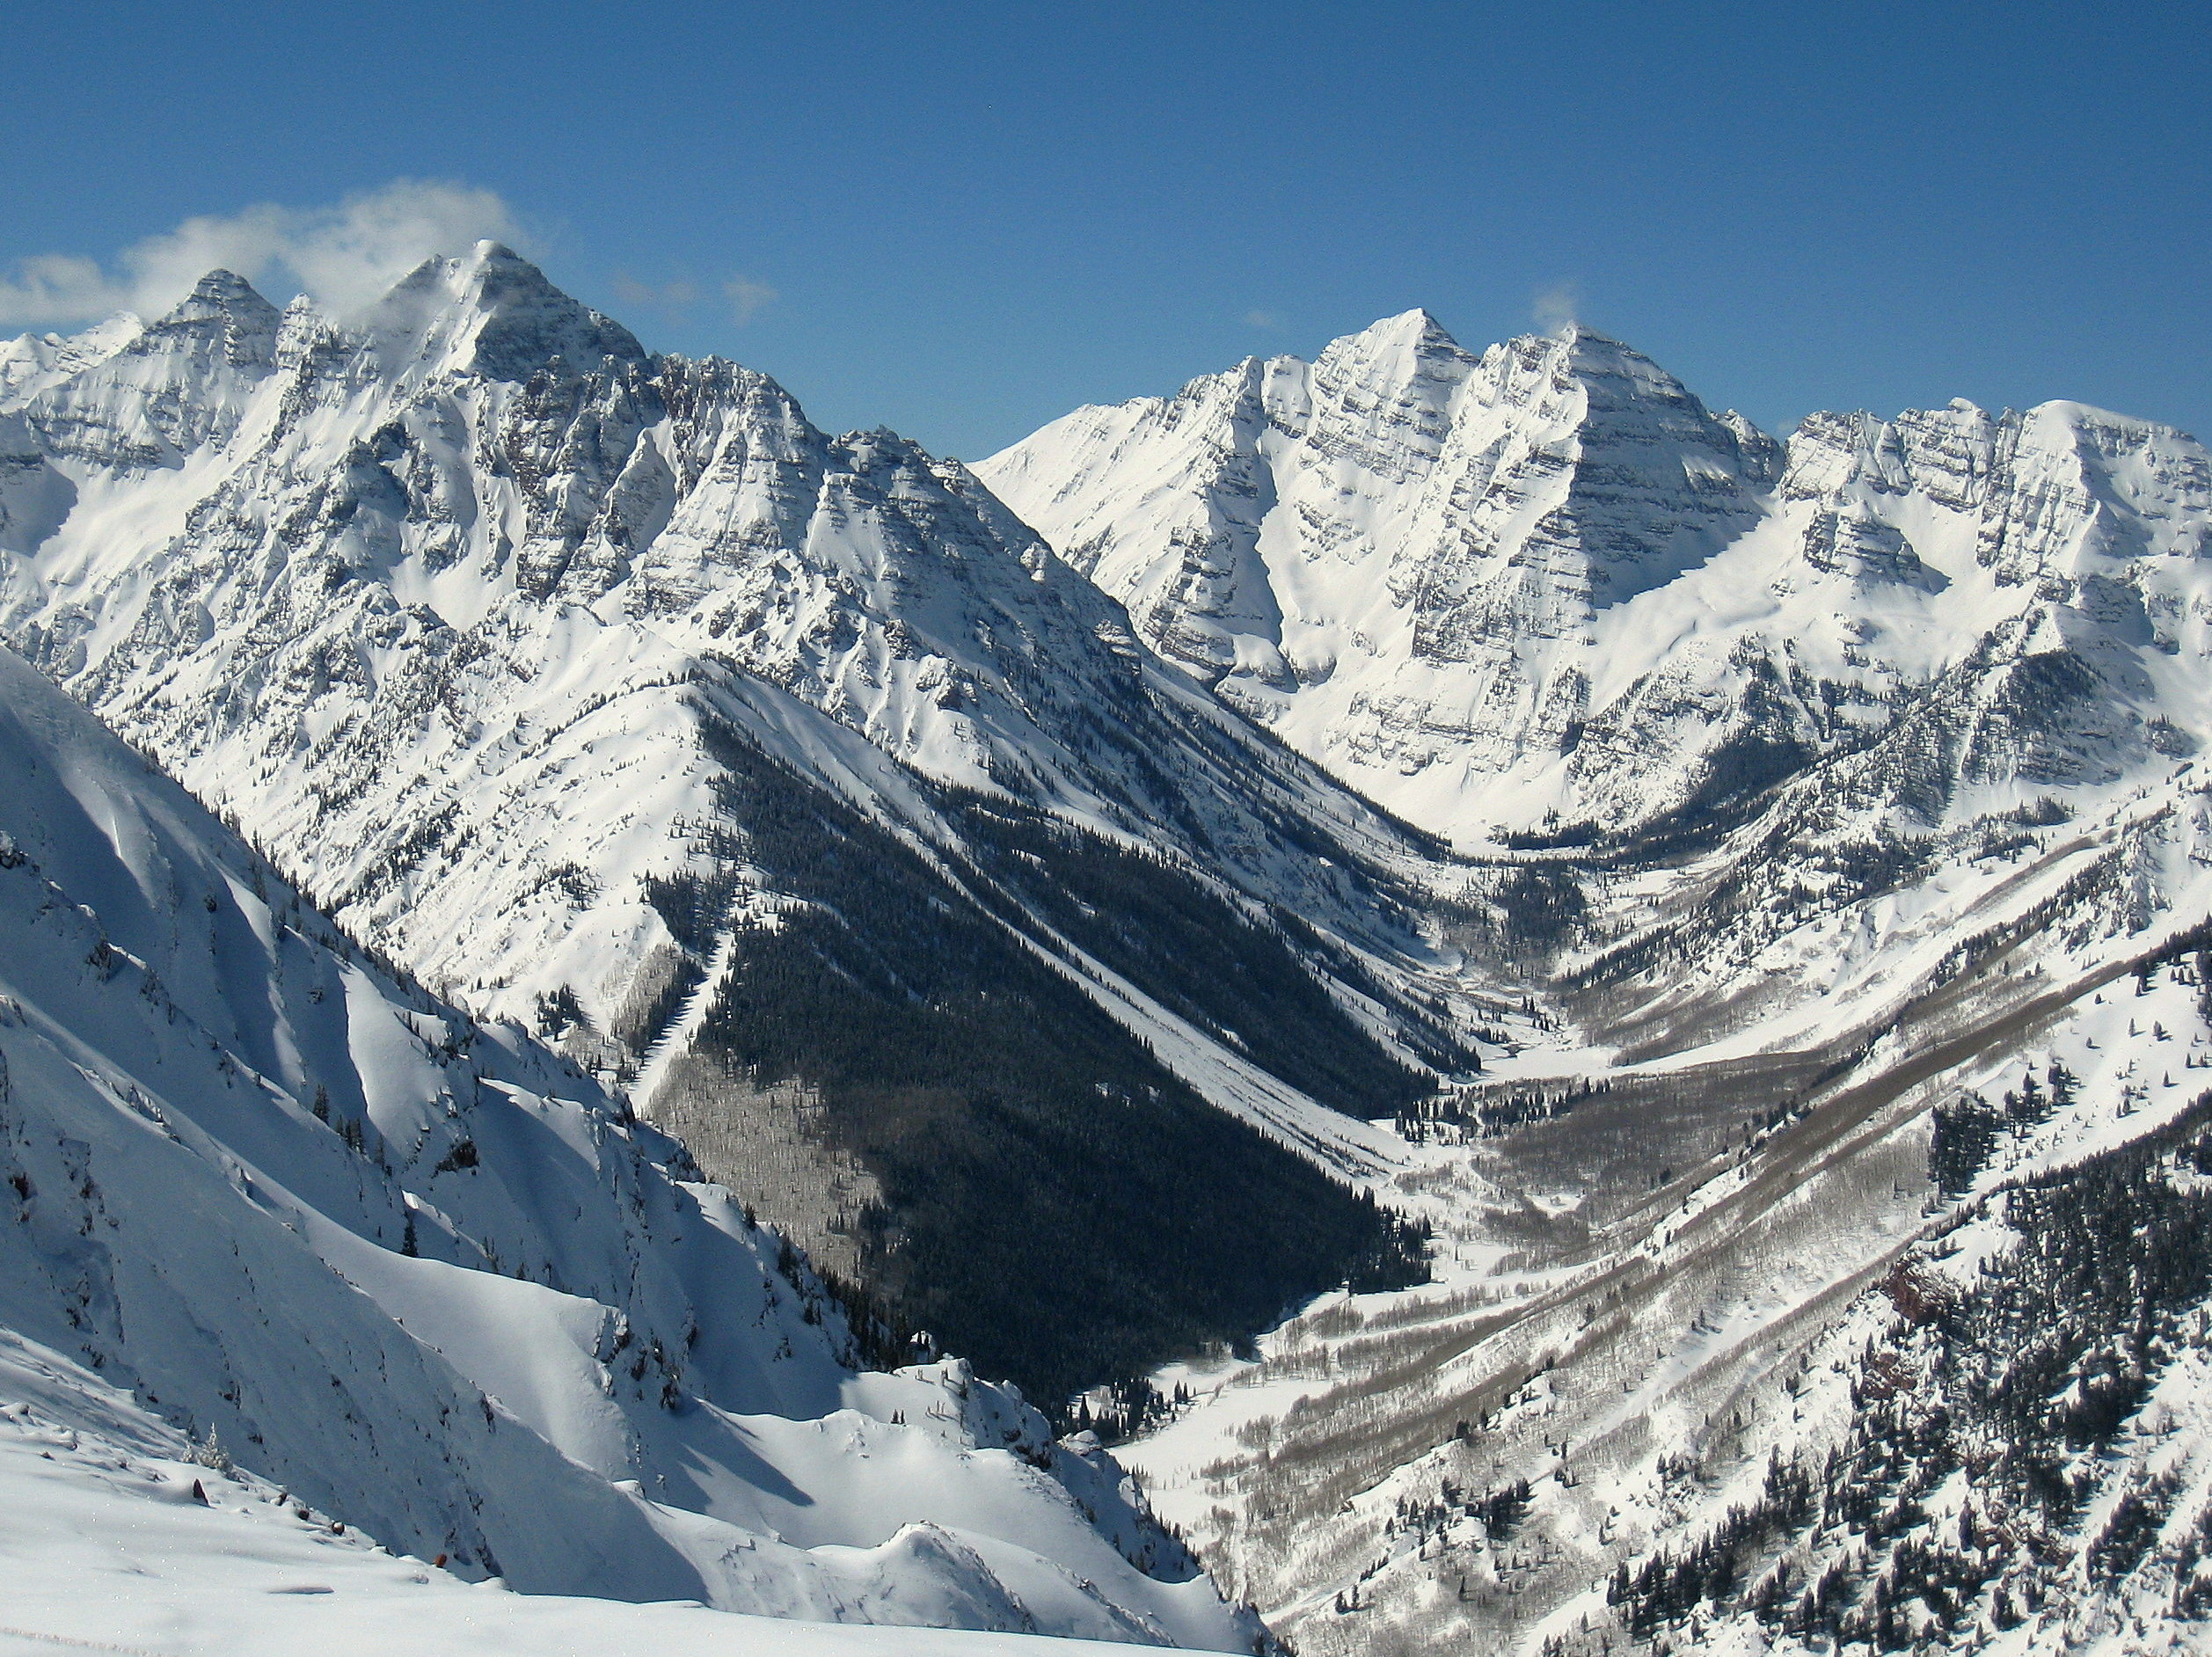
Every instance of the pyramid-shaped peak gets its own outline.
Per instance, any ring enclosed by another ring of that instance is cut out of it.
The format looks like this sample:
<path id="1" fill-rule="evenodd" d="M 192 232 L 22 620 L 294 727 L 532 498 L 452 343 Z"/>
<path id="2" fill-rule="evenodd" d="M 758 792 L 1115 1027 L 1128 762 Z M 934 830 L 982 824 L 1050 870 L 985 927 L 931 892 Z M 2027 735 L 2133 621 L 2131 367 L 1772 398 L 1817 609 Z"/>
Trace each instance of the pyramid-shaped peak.
<path id="1" fill-rule="evenodd" d="M 217 318 L 266 322 L 272 326 L 280 313 L 246 279 L 234 272 L 218 267 L 201 276 L 191 291 L 155 325 L 156 328 L 191 324 Z"/>
<path id="2" fill-rule="evenodd" d="M 1597 352 L 1616 351 L 1641 355 L 1623 341 L 1580 321 L 1570 320 L 1559 326 L 1552 336 L 1571 349 Z"/>
<path id="3" fill-rule="evenodd" d="M 138 336 L 128 348 L 134 354 L 219 349 L 236 366 L 266 366 L 272 359 L 281 314 L 240 274 L 218 267 L 201 276 L 189 294 Z"/>
<path id="4" fill-rule="evenodd" d="M 649 354 L 626 328 L 563 292 L 533 263 L 498 241 L 485 239 L 461 256 L 433 256 L 401 279 L 369 312 L 366 321 L 388 357 L 418 369 L 474 371 L 493 379 L 521 381 L 558 360 L 573 371 L 595 369 L 609 357 L 628 362 L 644 362 Z"/>
<path id="5" fill-rule="evenodd" d="M 508 294 L 537 292 L 567 301 L 569 297 L 558 288 L 537 264 L 504 244 L 489 238 L 478 241 L 466 254 L 442 261 L 449 267 L 449 279 L 458 291 L 497 291 Z"/>
<path id="6" fill-rule="evenodd" d="M 1551 334 L 1528 337 L 1527 343 L 1552 358 L 1556 372 L 1580 382 L 1610 403 L 1655 402 L 1671 405 L 1693 404 L 1703 412 L 1703 406 L 1680 379 L 1640 350 L 1580 323 L 1569 323 Z"/>
<path id="7" fill-rule="evenodd" d="M 568 300 L 538 266 L 501 242 L 484 238 L 463 254 L 434 254 L 425 259 L 396 283 L 387 297 L 440 292 L 455 300 L 478 301 L 488 293 L 496 300 L 511 300 L 531 293 Z"/>
<path id="8" fill-rule="evenodd" d="M 1658 367 L 1646 354 L 1618 339 L 1579 322 L 1568 322 L 1549 335 L 1540 336 L 1552 345 L 1577 369 L 1612 369 L 1625 362 Z"/>
<path id="9" fill-rule="evenodd" d="M 226 268 L 217 267 L 201 275 L 189 298 L 207 303 L 257 304 L 266 308 L 270 303 L 245 278 Z"/>
<path id="10" fill-rule="evenodd" d="M 1325 347 L 1316 361 L 1316 371 L 1322 382 L 1340 381 L 1368 387 L 1372 393 L 1396 396 L 1420 384 L 1435 387 L 1459 383 L 1478 360 L 1462 348 L 1430 312 L 1418 307 L 1380 320 L 1356 333 L 1340 338 Z"/>
<path id="11" fill-rule="evenodd" d="M 1375 322 L 1364 329 L 1334 341 L 1328 349 L 1376 354 L 1394 350 L 1404 351 L 1457 353 L 1461 350 L 1456 339 L 1430 312 L 1422 307 L 1416 307 Z"/>

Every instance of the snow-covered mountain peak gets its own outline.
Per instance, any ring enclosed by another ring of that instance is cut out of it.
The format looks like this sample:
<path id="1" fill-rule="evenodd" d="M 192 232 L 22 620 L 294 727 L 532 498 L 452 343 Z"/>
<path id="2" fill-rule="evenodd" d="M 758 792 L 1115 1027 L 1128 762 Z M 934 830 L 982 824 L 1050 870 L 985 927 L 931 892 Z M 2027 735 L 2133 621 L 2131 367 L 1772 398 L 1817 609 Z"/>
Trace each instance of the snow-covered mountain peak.
<path id="1" fill-rule="evenodd" d="M 361 319 L 390 371 L 417 377 L 470 369 L 493 380 L 520 381 L 558 358 L 572 374 L 591 370 L 607 360 L 641 364 L 648 355 L 628 329 L 576 301 L 553 285 L 537 266 L 495 241 L 485 240 L 463 257 L 433 257 L 402 279 Z"/>
<path id="2" fill-rule="evenodd" d="M 2205 546 L 2212 515 L 2212 472 L 2203 446 L 2187 433 L 2064 399 L 1993 414 L 1963 398 L 1938 411 L 1906 411 L 1889 421 L 1866 412 L 1808 415 L 1792 435 L 1779 492 L 1785 501 L 1825 500 L 1863 514 L 1916 494 L 1944 510 L 1975 517 L 1974 558 L 2007 586 L 2077 582 L 2114 572 L 2105 561 L 2196 554 Z"/>
<path id="3" fill-rule="evenodd" d="M 976 468 L 980 475 L 1071 561 L 1128 605 L 1143 636 L 1354 785 L 1428 824 L 1463 829 L 1446 807 L 1474 776 L 1563 753 L 1587 715 L 1587 653 L 1605 614 L 1702 565 L 1756 521 L 1777 469 L 1778 446 L 1737 416 L 1716 415 L 1646 355 L 1585 327 L 1520 337 L 1473 355 L 1418 308 L 1330 344 L 1310 368 L 1290 358 L 1193 382 L 1173 400 L 1081 411 Z"/>
<path id="4" fill-rule="evenodd" d="M 236 429 L 254 389 L 274 369 L 283 316 L 240 276 L 221 269 L 208 272 L 168 314 L 138 329 L 120 316 L 83 339 L 111 339 L 129 333 L 120 347 L 101 356 L 80 350 L 78 371 L 63 377 L 57 371 L 25 405 L 24 412 L 52 456 L 126 474 L 175 466 L 205 443 L 225 442 Z"/>
<path id="5" fill-rule="evenodd" d="M 1733 410 L 1715 415 L 1673 375 L 1639 350 L 1581 324 L 1571 323 L 1554 332 L 1518 336 L 1486 351 L 1468 401 L 1478 407 L 1520 410 L 1554 442 L 1573 442 L 1603 469 L 1623 456 L 1595 457 L 1597 449 L 1628 448 L 1659 451 L 1626 458 L 1668 471 L 1677 467 L 1758 488 L 1770 485 L 1780 447 Z"/>
<path id="6" fill-rule="evenodd" d="M 17 411 L 41 391 L 70 378 L 121 350 L 137 338 L 145 325 L 135 313 L 122 312 L 75 335 L 26 333 L 0 343 L 0 414 Z"/>
<path id="7" fill-rule="evenodd" d="M 265 368 L 271 362 L 281 314 L 243 277 L 220 267 L 203 275 L 188 295 L 124 349 L 130 354 L 151 355 L 157 353 L 197 354 L 220 352 L 222 358 L 235 369 Z"/>
<path id="8" fill-rule="evenodd" d="M 2050 653 L 2053 638 L 2171 656 L 2192 635 L 2191 559 L 2212 536 L 2212 482 L 2202 446 L 2185 434 L 2068 402 L 1992 414 L 1967 402 L 1899 415 L 1814 414 L 1782 446 L 1734 412 L 1716 412 L 1644 353 L 1581 325 L 1508 339 L 1472 358 L 1419 310 L 1331 344 L 1312 367 L 1278 359 L 1263 400 L 1252 366 L 1191 383 L 1177 398 L 1079 411 L 977 466 L 978 474 L 1068 558 L 1128 605 L 1141 634 L 1354 787 L 1425 826 L 1473 842 L 1496 824 L 1647 821 L 1709 793 L 1763 785 L 1836 742 L 1859 742 L 1898 690 L 1969 659 L 1992 627 L 2007 627 L 1989 661 Z M 2070 612 L 2046 625 L 2027 608 L 2055 602 Z"/>
<path id="9" fill-rule="evenodd" d="M 1364 329 L 1328 343 L 1316 359 L 1314 366 L 1326 373 L 1351 372 L 1376 382 L 1394 376 L 1404 380 L 1421 376 L 1447 380 L 1475 361 L 1426 309 L 1418 307 L 1377 321 Z"/>
<path id="10" fill-rule="evenodd" d="M 1561 372 L 1583 385 L 1594 410 L 1613 411 L 1643 405 L 1677 412 L 1691 420 L 1710 417 L 1703 404 L 1674 376 L 1645 354 L 1620 340 L 1572 323 L 1556 339 Z"/>

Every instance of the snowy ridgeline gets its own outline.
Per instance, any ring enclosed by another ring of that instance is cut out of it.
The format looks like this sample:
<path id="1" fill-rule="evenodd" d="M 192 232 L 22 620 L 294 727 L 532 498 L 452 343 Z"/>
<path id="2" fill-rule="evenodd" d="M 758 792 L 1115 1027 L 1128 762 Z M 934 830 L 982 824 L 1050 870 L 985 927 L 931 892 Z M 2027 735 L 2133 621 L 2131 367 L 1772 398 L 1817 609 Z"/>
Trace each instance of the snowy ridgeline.
<path id="1" fill-rule="evenodd" d="M 492 1577 L 526 1592 L 675 1602 L 821 1623 L 882 1623 L 1249 1649 L 1257 1631 L 1151 1520 L 1110 1458 L 1056 1445 L 1040 1414 L 955 1360 L 889 1375 L 858 1371 L 843 1309 L 667 1139 L 624 1116 L 585 1078 L 511 1026 L 479 1026 L 365 962 L 261 860 L 18 660 L 0 654 L 0 1504 L 8 1627 L 179 1650 L 340 1647 L 375 1623 L 407 1646 L 442 1650 L 460 1621 L 518 1649 L 568 1614 L 460 1588 Z M 704 1611 L 591 1611 L 611 1650 L 673 1639 L 712 1651 L 721 1624 Z"/>
<path id="2" fill-rule="evenodd" d="M 763 376 L 655 356 L 491 244 L 427 266 L 344 325 L 214 273 L 168 318 L 0 350 L 0 636 L 245 828 L 381 954 L 600 1068 L 697 1150 L 696 1164 L 507 1024 L 479 1029 L 348 954 L 280 880 L 27 675 L 6 668 L 27 790 L 0 799 L 15 1231 L 1 1305 L 54 1378 L 81 1362 L 135 1395 L 78 1432 L 157 1472 L 189 1448 L 125 1407 L 223 1442 L 310 1511 L 282 1521 L 252 1483 L 204 1493 L 351 1554 L 324 1514 L 468 1577 L 794 1613 L 1238 1645 L 1255 1638 L 1098 1455 L 1055 1447 L 1026 1405 L 953 1368 L 871 1377 L 846 1367 L 844 1312 L 692 1172 L 702 1163 L 994 1372 L 1113 1386 L 1160 1506 L 1309 1657 L 1438 1645 L 1596 1653 L 1644 1643 L 2056 1645 L 2194 1633 L 2206 1492 L 2198 1281 L 2113 1244 L 2066 1190 L 1995 1191 L 2080 1168 L 2172 1230 L 2199 1223 L 2197 957 L 2127 973 L 2211 914 L 2212 460 L 2186 434 L 2074 405 L 1813 417 L 1780 446 L 1619 344 L 1581 330 L 1466 353 L 1423 313 L 1120 408 L 1081 410 L 971 473 L 882 434 L 829 438 Z M 1246 1333 L 1305 1289 L 1419 1276 L 1418 1241 L 1314 1164 L 1425 1221 L 1440 1281 L 1310 1308 L 1244 1361 L 1179 1369 L 1154 1401 L 1130 1366 Z M 2069 1308 L 2041 1357 L 2048 1410 L 1989 1410 L 1989 1356 L 2037 1299 Z M 1989 1447 L 2026 1424 L 2056 1484 L 2021 1484 Z M 2082 1259 L 2160 1280 L 2137 1325 Z M 367 1555 L 399 1598 L 450 1596 L 444 1575 Z M 178 1469 L 107 1494 L 142 1501 L 189 1491 Z"/>
<path id="3" fill-rule="evenodd" d="M 1077 410 L 975 467 L 984 483 L 1130 611 L 1138 635 L 1366 797 L 1470 849 L 1493 831 L 1585 843 L 1668 822 L 1685 828 L 1828 756 L 1873 747 L 1893 773 L 1885 799 L 1924 821 L 1982 786 L 2092 784 L 2212 740 L 2202 663 L 2212 636 L 2212 459 L 2190 434 L 2067 401 L 1993 414 L 1966 403 L 1899 414 L 1815 413 L 1780 444 L 1732 412 L 1717 412 L 1641 353 L 1579 326 L 1469 352 L 1419 310 L 1332 342 L 1314 361 L 1253 359 L 1164 397 Z"/>

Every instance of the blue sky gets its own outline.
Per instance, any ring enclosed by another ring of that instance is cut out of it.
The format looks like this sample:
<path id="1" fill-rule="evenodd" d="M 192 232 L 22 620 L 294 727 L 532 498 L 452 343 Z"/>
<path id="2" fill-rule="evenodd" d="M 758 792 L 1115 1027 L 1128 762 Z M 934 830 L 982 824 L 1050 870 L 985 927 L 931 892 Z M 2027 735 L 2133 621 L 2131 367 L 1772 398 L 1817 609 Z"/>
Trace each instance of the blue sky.
<path id="1" fill-rule="evenodd" d="M 333 288 L 422 239 L 491 225 L 520 238 L 558 281 L 665 349 L 722 353 L 776 374 L 826 427 L 892 425 L 940 451 L 979 456 L 1077 404 L 1161 391 L 1252 353 L 1298 352 L 1418 303 L 1475 347 L 1567 311 L 1649 352 L 1705 398 L 1780 428 L 1812 408 L 2077 398 L 2212 433 L 2212 37 L 2202 5 L 1251 5 L 470 4 L 47 6 L 9 7 L 10 95 L 0 102 L 0 331 L 173 281 L 170 266 L 210 245 L 259 250 L 279 302 L 299 284 L 285 250 Z"/>

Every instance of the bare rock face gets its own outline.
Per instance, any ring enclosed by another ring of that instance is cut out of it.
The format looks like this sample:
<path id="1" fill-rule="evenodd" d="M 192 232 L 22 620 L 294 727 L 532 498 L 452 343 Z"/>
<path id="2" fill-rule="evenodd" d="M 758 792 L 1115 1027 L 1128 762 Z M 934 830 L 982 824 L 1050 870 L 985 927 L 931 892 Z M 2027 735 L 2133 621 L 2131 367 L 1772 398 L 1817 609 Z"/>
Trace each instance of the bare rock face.
<path id="1" fill-rule="evenodd" d="M 1467 354 L 1420 311 L 1332 343 L 1311 367 L 1286 357 L 1194 382 L 1174 398 L 1078 411 L 978 467 L 982 478 L 1108 591 L 1126 600 L 1143 635 L 1352 785 L 1421 825 L 1471 845 L 1493 829 L 1614 835 L 1700 814 L 1875 741 L 1920 697 L 1953 712 L 1960 769 L 1931 786 L 1945 799 L 1964 781 L 2035 786 L 2168 749 L 2205 728 L 2195 694 L 2139 653 L 2182 658 L 2203 649 L 2195 558 L 2212 529 L 2205 450 L 2186 434 L 2066 403 L 1993 416 L 1967 404 L 1881 420 L 1867 414 L 1810 416 L 1784 447 L 1733 413 L 1715 414 L 1646 357 L 1580 327 Z M 2099 763 L 2065 757 L 2081 731 L 2070 711 L 2086 694 L 2098 702 Z"/>

